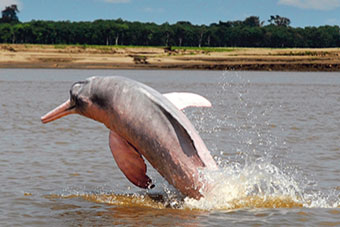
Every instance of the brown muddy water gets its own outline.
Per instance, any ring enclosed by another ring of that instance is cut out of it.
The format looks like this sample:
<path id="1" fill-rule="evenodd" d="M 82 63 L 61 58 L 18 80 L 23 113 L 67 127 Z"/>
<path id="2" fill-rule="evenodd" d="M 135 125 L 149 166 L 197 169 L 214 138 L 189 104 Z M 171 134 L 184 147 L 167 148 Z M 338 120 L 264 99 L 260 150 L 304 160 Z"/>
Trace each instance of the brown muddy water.
<path id="1" fill-rule="evenodd" d="M 287 225 L 298 226 L 340 226 L 340 73 L 241 72 L 105 70 L 74 70 L 0 69 L 0 191 L 0 226 L 106 226 L 110 225 L 187 226 Z M 213 107 L 208 109 L 189 108 L 184 111 L 197 129 L 220 166 L 220 170 L 212 173 L 202 173 L 214 186 L 212 192 L 199 201 L 184 199 L 149 165 L 148 171 L 156 186 L 153 190 L 146 191 L 133 186 L 123 175 L 117 167 L 108 146 L 108 130 L 100 123 L 78 116 L 69 116 L 46 125 L 39 122 L 41 116 L 68 98 L 69 87 L 75 82 L 94 75 L 104 76 L 119 75 L 138 80 L 162 92 L 179 91 L 189 91 L 204 95 L 213 103 Z"/>

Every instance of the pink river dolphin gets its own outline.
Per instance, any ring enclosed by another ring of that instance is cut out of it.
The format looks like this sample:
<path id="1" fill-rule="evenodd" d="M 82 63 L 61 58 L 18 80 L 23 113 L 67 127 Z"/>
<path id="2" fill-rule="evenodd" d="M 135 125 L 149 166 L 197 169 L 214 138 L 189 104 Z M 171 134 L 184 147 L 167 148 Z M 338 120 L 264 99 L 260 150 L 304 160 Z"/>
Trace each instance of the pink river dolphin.
<path id="1" fill-rule="evenodd" d="M 207 168 L 213 170 L 217 169 L 216 163 L 202 140 L 191 123 L 181 110 L 188 106 L 211 106 L 210 102 L 201 96 L 191 93 L 176 93 L 162 94 L 150 87 L 136 81 L 122 77 L 115 76 L 111 77 L 91 77 L 84 81 L 74 83 L 70 90 L 70 99 L 45 115 L 40 119 L 44 124 L 70 114 L 79 114 L 102 123 L 110 130 L 109 145 L 114 158 L 118 166 L 127 178 L 135 185 L 142 188 L 153 188 L 152 180 L 146 174 L 147 169 L 143 157 L 172 185 L 184 195 L 192 198 L 199 199 L 208 187 L 202 187 L 205 183 L 200 176 L 199 170 Z"/>

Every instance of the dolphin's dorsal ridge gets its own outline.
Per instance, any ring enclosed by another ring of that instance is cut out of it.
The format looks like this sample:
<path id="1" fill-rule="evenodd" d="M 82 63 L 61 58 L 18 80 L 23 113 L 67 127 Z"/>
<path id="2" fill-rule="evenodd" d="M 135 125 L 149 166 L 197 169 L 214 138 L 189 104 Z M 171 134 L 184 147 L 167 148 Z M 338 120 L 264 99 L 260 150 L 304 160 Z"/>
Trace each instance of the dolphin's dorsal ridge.
<path id="1" fill-rule="evenodd" d="M 142 157 L 131 144 L 116 133 L 112 130 L 110 131 L 109 142 L 110 148 L 114 158 L 118 166 L 127 178 L 134 184 L 139 187 L 144 188 L 153 188 L 154 186 L 150 178 L 146 174 L 147 167 Z"/>
<path id="2" fill-rule="evenodd" d="M 209 100 L 208 100 L 202 96 L 194 93 L 184 92 L 173 92 L 169 93 L 163 94 L 168 100 L 176 106 L 179 110 L 183 110 L 184 108 L 191 107 L 211 107 L 212 105 Z"/>

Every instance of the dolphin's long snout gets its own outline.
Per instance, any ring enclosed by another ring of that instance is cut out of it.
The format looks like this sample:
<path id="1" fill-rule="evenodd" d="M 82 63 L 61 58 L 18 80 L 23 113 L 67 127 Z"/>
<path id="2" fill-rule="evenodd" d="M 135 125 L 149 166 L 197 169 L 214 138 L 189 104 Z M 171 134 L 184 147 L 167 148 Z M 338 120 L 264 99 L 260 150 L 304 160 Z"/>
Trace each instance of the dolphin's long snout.
<path id="1" fill-rule="evenodd" d="M 45 124 L 58 119 L 67 115 L 71 114 L 76 113 L 74 106 L 73 108 L 69 99 L 67 101 L 60 105 L 43 116 L 41 118 L 42 123 L 44 123 Z"/>

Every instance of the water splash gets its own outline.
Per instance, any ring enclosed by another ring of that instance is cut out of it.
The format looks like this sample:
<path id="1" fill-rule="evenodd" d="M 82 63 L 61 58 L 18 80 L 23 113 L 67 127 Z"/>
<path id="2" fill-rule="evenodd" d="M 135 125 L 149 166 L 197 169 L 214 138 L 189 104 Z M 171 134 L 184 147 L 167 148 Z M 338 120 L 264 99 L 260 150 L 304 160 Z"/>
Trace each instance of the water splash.
<path id="1" fill-rule="evenodd" d="M 259 158 L 255 162 L 242 166 L 238 163 L 230 163 L 226 166 L 217 170 L 212 171 L 204 170 L 200 173 L 203 181 L 206 182 L 205 187 L 209 188 L 207 193 L 203 187 L 201 193 L 205 196 L 199 200 L 192 199 L 187 197 L 183 200 L 179 197 L 177 192 L 167 188 L 164 183 L 164 191 L 155 193 L 142 191 L 128 194 L 123 193 L 119 194 L 105 189 L 91 190 L 84 188 L 69 188 L 60 193 L 54 193 L 45 197 L 51 199 L 59 198 L 68 199 L 80 198 L 86 201 L 112 205 L 120 207 L 136 207 L 158 209 L 165 209 L 170 208 L 174 209 L 195 210 L 226 210 L 241 209 L 264 208 L 336 208 L 340 206 L 339 196 L 335 193 L 325 193 L 318 190 L 311 190 L 307 188 L 292 176 L 287 174 L 271 163 L 263 159 Z"/>
<path id="2" fill-rule="evenodd" d="M 298 207 L 310 207 L 329 208 L 338 207 L 340 203 L 339 193 L 335 191 L 327 191 L 318 189 L 316 181 L 306 174 L 286 158 L 292 152 L 284 139 L 279 137 L 283 131 L 271 117 L 273 109 L 272 103 L 262 103 L 262 100 L 269 100 L 263 97 L 272 95 L 265 92 L 253 94 L 251 85 L 249 80 L 245 80 L 238 72 L 224 72 L 216 94 L 213 100 L 221 100 L 213 105 L 223 117 L 219 119 L 213 118 L 208 119 L 215 122 L 214 127 L 210 134 L 216 144 L 215 134 L 219 134 L 219 140 L 224 140 L 223 149 L 227 148 L 229 150 L 219 150 L 214 146 L 209 146 L 214 152 L 219 154 L 215 158 L 221 168 L 217 171 L 201 173 L 204 182 L 208 182 L 210 189 L 199 201 L 187 198 L 183 206 L 191 209 L 226 209 L 249 208 L 275 208 Z M 199 130 L 204 132 L 204 126 L 203 122 L 195 122 L 200 125 Z M 271 132 L 276 129 L 276 133 Z"/>
<path id="3" fill-rule="evenodd" d="M 236 163 L 220 169 L 216 171 L 204 171 L 200 174 L 209 187 L 211 189 L 203 195 L 205 196 L 199 200 L 186 198 L 183 207 L 191 209 L 216 210 L 224 210 L 244 208 L 292 208 L 296 207 L 315 208 L 336 208 L 340 206 L 339 194 L 335 192 L 329 192 L 325 193 L 315 189 L 306 188 L 305 185 L 295 180 L 293 176 L 287 174 L 271 163 L 260 158 L 253 163 L 247 164 L 243 167 Z"/>
<path id="4" fill-rule="evenodd" d="M 303 197 L 301 194 L 301 190 L 296 182 L 273 165 L 260 159 L 259 158 L 256 162 L 242 167 L 237 163 L 213 172 L 205 172 L 201 174 L 208 185 L 212 185 L 210 191 L 204 194 L 204 199 L 196 200 L 186 198 L 184 206 L 196 209 L 206 209 L 210 210 L 215 209 L 257 208 L 271 208 L 302 207 L 304 203 Z"/>

